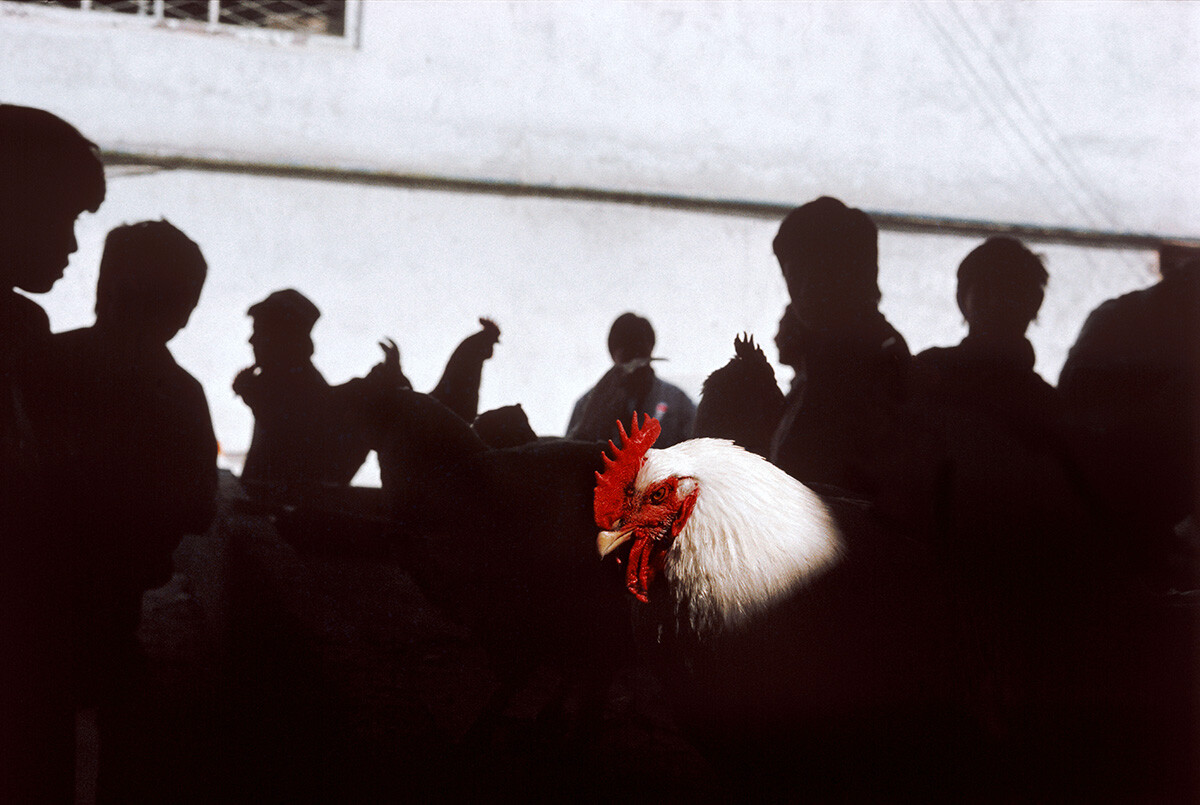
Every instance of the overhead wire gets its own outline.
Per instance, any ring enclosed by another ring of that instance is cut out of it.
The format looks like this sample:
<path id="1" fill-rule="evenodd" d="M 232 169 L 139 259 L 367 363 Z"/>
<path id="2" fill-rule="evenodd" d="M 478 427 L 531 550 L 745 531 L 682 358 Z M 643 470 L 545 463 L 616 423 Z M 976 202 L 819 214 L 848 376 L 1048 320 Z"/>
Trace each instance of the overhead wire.
<path id="1" fill-rule="evenodd" d="M 996 93 L 991 84 L 957 41 L 953 32 L 943 25 L 938 15 L 927 3 L 916 2 L 912 5 L 947 59 L 952 70 L 965 82 L 984 113 L 996 123 L 998 117 L 1007 126 L 997 125 L 997 132 L 1008 144 L 1034 160 L 1034 164 L 1060 188 L 1067 203 L 1091 226 L 1097 226 L 1097 214 L 1106 222 L 1112 222 L 1112 216 L 1105 211 L 1101 213 L 1094 209 L 1094 198 L 1083 199 L 1080 194 L 1091 195 L 1085 182 L 1074 187 L 1063 176 L 1062 167 L 1051 163 L 1014 115 L 1011 109 Z M 1044 183 L 1034 178 L 1028 185 L 1051 210 L 1058 208 L 1062 201 L 1051 196 Z M 1122 261 L 1131 269 L 1141 273 L 1144 269 L 1140 261 L 1132 255 L 1126 255 Z M 975 36 L 968 23 L 960 18 L 962 27 L 971 34 L 977 50 L 987 52 L 987 46 Z M 1096 267 L 1095 257 L 1085 250 L 1081 256 L 1090 265 Z M 995 57 L 991 55 L 993 71 L 996 69 Z M 1010 155 L 1020 163 L 1016 153 Z M 1029 114 L 1027 107 L 1017 103 Z"/>
<path id="2" fill-rule="evenodd" d="M 1054 177 L 1064 191 L 1070 195 L 1079 209 L 1095 211 L 1089 223 L 1094 226 L 1118 227 L 1120 222 L 1115 214 L 1113 201 L 1088 178 L 1076 162 L 1061 146 L 1061 138 L 1048 111 L 1039 96 L 1018 79 L 1014 79 L 997 54 L 1000 38 L 995 29 L 987 24 L 985 13 L 977 10 L 978 26 L 988 30 L 992 42 L 986 42 L 976 33 L 976 26 L 967 20 L 960 4 L 951 3 L 950 7 L 962 31 L 971 38 L 977 49 L 985 57 L 1012 100 L 1062 171 L 1054 171 Z M 1122 260 L 1130 270 L 1143 270 L 1142 263 L 1132 255 L 1124 255 Z M 1085 253 L 1086 262 L 1095 266 L 1095 261 L 1090 254 Z"/>
<path id="3" fill-rule="evenodd" d="M 1012 100 L 1028 120 L 1032 130 L 1039 138 L 1051 155 L 1071 179 L 1080 193 L 1086 196 L 1103 224 L 1114 226 L 1118 223 L 1112 212 L 1112 201 L 1094 185 L 1061 146 L 1061 138 L 1048 112 L 1037 94 L 1025 87 L 1022 81 L 1013 78 L 1003 62 L 997 55 L 999 38 L 994 28 L 988 26 L 984 14 L 977 9 L 978 22 L 973 24 L 965 18 L 961 6 L 952 3 L 951 8 L 961 28 L 973 41 L 991 66 Z M 992 43 L 986 43 L 976 32 L 977 27 L 986 28 L 991 35 Z"/>
<path id="4" fill-rule="evenodd" d="M 973 89 L 969 85 L 973 80 L 975 84 L 981 83 L 974 68 L 952 44 L 952 36 L 920 0 L 914 0 L 912 7 L 921 21 L 929 31 L 947 61 L 947 65 L 954 74 L 978 101 L 978 91 Z M 998 134 L 1012 146 L 1011 135 L 1007 129 L 996 121 L 997 113 L 990 104 L 980 103 L 979 107 L 996 129 Z M 1057 203 L 1038 182 L 1028 183 L 1048 207 L 1054 207 Z M 1021 160 L 1017 155 L 1018 148 L 1011 148 L 1005 153 L 1020 167 Z"/>

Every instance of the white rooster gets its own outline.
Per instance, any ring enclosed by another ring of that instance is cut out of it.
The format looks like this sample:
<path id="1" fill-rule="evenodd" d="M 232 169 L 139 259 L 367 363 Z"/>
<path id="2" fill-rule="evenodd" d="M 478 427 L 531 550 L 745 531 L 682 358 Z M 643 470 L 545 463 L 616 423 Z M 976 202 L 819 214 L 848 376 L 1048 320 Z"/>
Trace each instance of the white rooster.
<path id="1" fill-rule="evenodd" d="M 636 419 L 597 478 L 594 500 L 600 557 L 615 554 L 626 563 L 626 587 L 642 604 L 636 608 L 635 629 L 680 719 L 703 750 L 736 781 L 752 782 L 760 794 L 793 798 L 921 796 L 956 792 L 957 781 L 973 774 L 956 754 L 976 756 L 973 730 L 960 711 L 961 694 L 948 659 L 946 610 L 935 564 L 925 547 L 877 525 L 863 506 L 852 501 L 823 498 L 759 456 L 721 439 L 694 439 L 666 449 L 652 449 L 659 423 L 650 418 L 640 425 Z"/>

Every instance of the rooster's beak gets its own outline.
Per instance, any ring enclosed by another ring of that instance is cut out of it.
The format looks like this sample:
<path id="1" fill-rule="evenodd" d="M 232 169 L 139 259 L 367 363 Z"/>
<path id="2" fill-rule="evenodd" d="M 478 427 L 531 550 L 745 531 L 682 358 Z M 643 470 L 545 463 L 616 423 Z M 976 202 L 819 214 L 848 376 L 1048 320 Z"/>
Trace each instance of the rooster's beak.
<path id="1" fill-rule="evenodd" d="M 626 530 L 617 530 L 615 531 L 601 531 L 597 538 L 597 547 L 601 560 L 622 544 L 630 539 L 632 535 L 630 531 Z"/>

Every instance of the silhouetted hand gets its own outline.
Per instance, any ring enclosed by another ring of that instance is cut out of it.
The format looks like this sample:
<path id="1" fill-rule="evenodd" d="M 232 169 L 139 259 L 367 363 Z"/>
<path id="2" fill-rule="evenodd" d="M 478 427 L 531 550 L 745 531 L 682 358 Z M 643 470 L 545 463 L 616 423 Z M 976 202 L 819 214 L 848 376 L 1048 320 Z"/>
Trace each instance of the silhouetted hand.
<path id="1" fill-rule="evenodd" d="M 259 366 L 256 364 L 242 370 L 236 375 L 232 385 L 233 391 L 239 396 L 245 397 L 250 390 L 254 381 L 258 376 L 261 370 Z"/>
<path id="2" fill-rule="evenodd" d="M 384 359 L 373 367 L 366 377 L 368 381 L 390 387 L 411 388 L 409 381 L 402 372 L 400 358 L 400 351 L 394 340 L 386 338 L 378 343 L 384 354 Z"/>
<path id="3" fill-rule="evenodd" d="M 399 348 L 391 338 L 386 338 L 378 344 L 384 353 L 384 360 L 380 365 L 384 367 L 386 371 L 394 373 L 400 373 L 401 371 Z"/>

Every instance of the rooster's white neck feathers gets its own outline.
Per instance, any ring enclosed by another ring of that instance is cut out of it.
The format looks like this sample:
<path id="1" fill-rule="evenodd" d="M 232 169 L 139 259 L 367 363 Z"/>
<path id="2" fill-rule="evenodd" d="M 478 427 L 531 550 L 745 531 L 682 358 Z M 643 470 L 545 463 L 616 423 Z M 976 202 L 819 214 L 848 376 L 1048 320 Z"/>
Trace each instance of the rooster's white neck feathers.
<path id="1" fill-rule="evenodd" d="M 638 488 L 670 476 L 695 478 L 699 491 L 693 511 L 668 553 L 664 572 L 681 611 L 694 631 L 703 634 L 737 628 L 835 565 L 845 547 L 826 506 L 815 493 L 761 457 L 724 439 L 693 439 L 662 450 L 649 449 L 636 481 Z"/>

